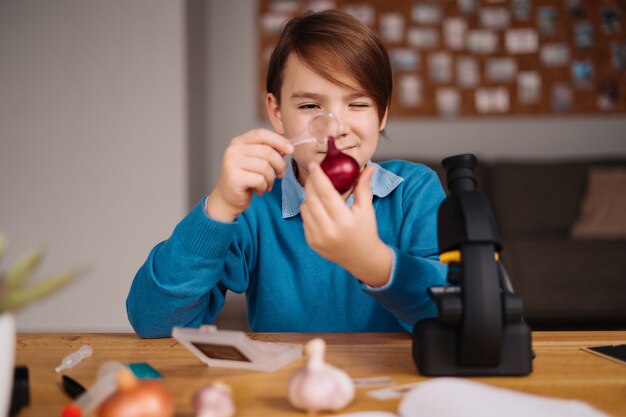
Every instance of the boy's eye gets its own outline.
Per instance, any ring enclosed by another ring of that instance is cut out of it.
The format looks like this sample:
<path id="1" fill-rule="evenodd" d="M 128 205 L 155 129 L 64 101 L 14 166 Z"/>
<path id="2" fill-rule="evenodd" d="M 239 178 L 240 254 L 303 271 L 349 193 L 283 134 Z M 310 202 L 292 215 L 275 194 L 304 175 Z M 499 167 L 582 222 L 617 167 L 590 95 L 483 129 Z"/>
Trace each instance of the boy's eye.
<path id="1" fill-rule="evenodd" d="M 352 103 L 351 102 L 350 107 L 355 108 L 367 108 L 371 107 L 370 103 L 360 102 L 358 103 Z"/>
<path id="2" fill-rule="evenodd" d="M 306 103 L 298 106 L 299 109 L 307 110 L 318 109 L 320 108 L 320 106 L 316 104 L 312 103 Z"/>

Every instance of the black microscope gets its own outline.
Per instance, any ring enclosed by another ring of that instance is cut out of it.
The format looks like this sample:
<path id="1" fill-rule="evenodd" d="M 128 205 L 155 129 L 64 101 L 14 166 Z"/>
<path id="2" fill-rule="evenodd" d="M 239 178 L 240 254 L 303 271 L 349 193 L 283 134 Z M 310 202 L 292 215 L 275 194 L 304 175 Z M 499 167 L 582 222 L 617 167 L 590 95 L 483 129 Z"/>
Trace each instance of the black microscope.
<path id="1" fill-rule="evenodd" d="M 521 297 L 515 294 L 500 258 L 502 248 L 501 241 L 494 217 L 487 201 L 476 189 L 477 183 L 474 171 L 478 160 L 472 154 L 450 156 L 441 162 L 445 170 L 449 194 L 439 207 L 438 216 L 438 232 L 440 260 L 448 265 L 447 285 L 429 288 L 429 294 L 436 302 L 439 316 L 417 322 L 413 329 L 413 357 L 420 373 L 429 376 L 480 376 L 527 375 L 532 372 L 531 331 L 523 319 L 523 306 Z"/>

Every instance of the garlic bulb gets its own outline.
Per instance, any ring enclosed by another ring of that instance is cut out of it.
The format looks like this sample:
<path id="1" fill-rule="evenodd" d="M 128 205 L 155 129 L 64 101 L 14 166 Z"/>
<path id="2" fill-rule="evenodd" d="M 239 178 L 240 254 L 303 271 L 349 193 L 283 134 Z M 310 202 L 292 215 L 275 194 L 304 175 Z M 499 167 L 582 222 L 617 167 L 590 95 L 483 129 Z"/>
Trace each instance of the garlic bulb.
<path id="1" fill-rule="evenodd" d="M 218 381 L 204 386 L 195 391 L 192 401 L 194 409 L 198 417 L 232 417 L 235 413 L 235 404 L 232 395 L 232 391 L 230 387 L 222 382 Z"/>
<path id="2" fill-rule="evenodd" d="M 308 363 L 294 374 L 291 378 L 288 385 L 288 399 L 293 406 L 306 411 L 311 414 L 322 411 L 337 411 L 347 406 L 354 399 L 355 389 L 352 379 L 343 371 L 325 363 L 324 358 L 326 343 L 321 339 L 317 338 L 308 342 L 305 348 L 308 359 Z"/>

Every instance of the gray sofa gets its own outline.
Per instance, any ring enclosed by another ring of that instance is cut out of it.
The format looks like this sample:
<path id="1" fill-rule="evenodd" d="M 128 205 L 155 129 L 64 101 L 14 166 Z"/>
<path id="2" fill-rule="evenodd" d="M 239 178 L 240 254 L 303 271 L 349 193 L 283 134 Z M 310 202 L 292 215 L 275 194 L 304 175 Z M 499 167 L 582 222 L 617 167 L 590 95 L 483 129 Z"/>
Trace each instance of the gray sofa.
<path id="1" fill-rule="evenodd" d="M 626 239 L 607 239 L 577 240 L 571 238 L 571 228 L 579 214 L 581 201 L 586 190 L 588 169 L 593 166 L 626 166 L 626 159 L 571 161 L 510 162 L 496 161 L 486 163 L 480 161 L 477 170 L 478 187 L 490 202 L 503 240 L 503 259 L 514 287 L 524 300 L 526 321 L 534 328 L 626 328 Z M 438 162 L 421 161 L 436 170 L 445 185 L 445 176 Z"/>

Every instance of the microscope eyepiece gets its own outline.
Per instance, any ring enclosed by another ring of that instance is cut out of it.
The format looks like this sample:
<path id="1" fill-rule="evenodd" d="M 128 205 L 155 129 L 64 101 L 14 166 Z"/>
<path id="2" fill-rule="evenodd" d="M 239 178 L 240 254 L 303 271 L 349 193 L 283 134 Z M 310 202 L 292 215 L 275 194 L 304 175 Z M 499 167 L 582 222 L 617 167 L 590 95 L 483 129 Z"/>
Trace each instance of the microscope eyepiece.
<path id="1" fill-rule="evenodd" d="M 472 154 L 462 154 L 444 158 L 441 163 L 446 172 L 447 187 L 450 192 L 469 191 L 475 190 L 477 183 L 474 172 L 477 162 L 477 158 Z"/>

